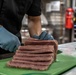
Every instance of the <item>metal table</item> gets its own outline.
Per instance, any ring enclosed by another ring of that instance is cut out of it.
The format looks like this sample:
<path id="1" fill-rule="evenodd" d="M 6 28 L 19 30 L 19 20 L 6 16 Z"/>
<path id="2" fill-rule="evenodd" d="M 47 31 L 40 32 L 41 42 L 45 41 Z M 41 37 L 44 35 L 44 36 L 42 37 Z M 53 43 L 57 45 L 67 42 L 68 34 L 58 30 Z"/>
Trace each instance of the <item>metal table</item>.
<path id="1" fill-rule="evenodd" d="M 58 45 L 58 50 L 61 50 L 63 54 L 69 55 L 75 57 L 76 57 L 76 42 L 70 42 L 72 43 L 67 43 Z M 76 67 L 63 74 L 61 75 L 76 75 Z"/>

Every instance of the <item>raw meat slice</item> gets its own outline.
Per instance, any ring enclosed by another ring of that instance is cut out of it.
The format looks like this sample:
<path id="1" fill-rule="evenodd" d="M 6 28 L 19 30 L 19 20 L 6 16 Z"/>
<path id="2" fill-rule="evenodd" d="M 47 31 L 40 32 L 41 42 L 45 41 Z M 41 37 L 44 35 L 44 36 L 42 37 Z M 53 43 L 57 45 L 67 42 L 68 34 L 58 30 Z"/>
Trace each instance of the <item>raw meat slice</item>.
<path id="1" fill-rule="evenodd" d="M 21 60 L 33 61 L 50 61 L 51 60 L 53 56 L 49 57 L 27 57 L 29 58 L 25 57 L 24 58 L 20 57 L 15 56 L 17 57 L 15 57 L 14 55 L 13 59 L 15 60 L 19 60 L 23 61 Z"/>
<path id="2" fill-rule="evenodd" d="M 36 65 L 24 64 L 16 63 L 12 63 L 11 61 L 7 63 L 7 66 L 19 68 L 24 68 L 37 70 L 47 70 L 49 66 L 46 66 Z"/>

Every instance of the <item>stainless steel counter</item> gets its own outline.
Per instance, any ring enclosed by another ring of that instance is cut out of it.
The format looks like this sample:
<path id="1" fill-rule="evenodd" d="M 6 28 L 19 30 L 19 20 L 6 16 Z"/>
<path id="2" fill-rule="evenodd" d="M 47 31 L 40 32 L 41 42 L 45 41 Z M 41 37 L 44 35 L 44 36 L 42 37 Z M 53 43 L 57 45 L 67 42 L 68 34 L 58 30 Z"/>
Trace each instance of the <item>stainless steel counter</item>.
<path id="1" fill-rule="evenodd" d="M 62 44 L 58 45 L 58 50 L 61 50 L 63 54 L 71 55 L 72 56 L 76 58 L 76 42 L 72 42 L 70 43 Z M 61 75 L 76 75 L 76 67 L 63 74 Z"/>

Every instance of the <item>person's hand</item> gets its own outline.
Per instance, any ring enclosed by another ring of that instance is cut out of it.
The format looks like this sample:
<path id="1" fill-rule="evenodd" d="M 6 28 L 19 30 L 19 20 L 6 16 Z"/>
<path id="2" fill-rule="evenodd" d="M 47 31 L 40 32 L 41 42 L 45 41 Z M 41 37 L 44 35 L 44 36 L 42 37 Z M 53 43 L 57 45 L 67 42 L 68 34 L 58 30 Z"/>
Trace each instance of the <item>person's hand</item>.
<path id="1" fill-rule="evenodd" d="M 54 40 L 53 36 L 50 34 L 49 34 L 45 31 L 43 31 L 39 36 L 35 35 L 32 37 L 40 40 Z"/>
<path id="2" fill-rule="evenodd" d="M 5 50 L 9 50 L 11 52 L 15 52 L 19 45 L 20 45 L 20 41 L 19 41 L 18 37 L 8 31 L 2 26 L 0 28 L 0 47 Z"/>

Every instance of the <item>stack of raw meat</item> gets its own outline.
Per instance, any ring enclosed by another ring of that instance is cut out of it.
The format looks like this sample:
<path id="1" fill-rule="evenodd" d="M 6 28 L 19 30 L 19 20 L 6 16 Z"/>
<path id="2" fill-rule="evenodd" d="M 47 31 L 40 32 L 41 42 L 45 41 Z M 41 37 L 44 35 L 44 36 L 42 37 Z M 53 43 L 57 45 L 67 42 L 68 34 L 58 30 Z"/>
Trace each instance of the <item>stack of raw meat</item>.
<path id="1" fill-rule="evenodd" d="M 39 70 L 44 70 L 48 69 L 48 68 L 56 59 L 57 50 L 58 46 L 57 41 L 53 40 L 39 40 L 33 39 L 29 39 L 25 41 L 25 45 L 24 46 L 20 46 L 13 57 L 13 59 L 6 64 L 11 67 L 21 68 L 25 68 Z"/>

